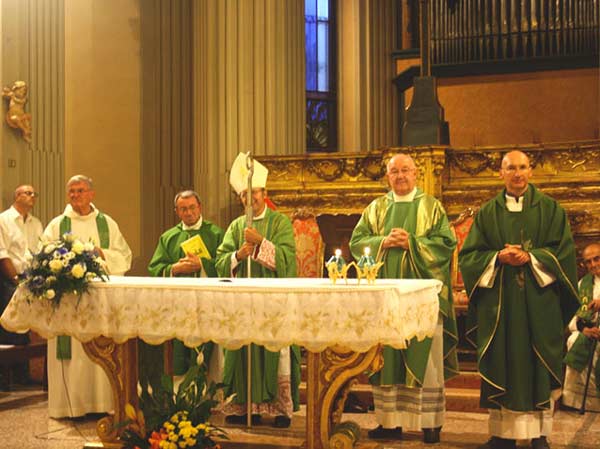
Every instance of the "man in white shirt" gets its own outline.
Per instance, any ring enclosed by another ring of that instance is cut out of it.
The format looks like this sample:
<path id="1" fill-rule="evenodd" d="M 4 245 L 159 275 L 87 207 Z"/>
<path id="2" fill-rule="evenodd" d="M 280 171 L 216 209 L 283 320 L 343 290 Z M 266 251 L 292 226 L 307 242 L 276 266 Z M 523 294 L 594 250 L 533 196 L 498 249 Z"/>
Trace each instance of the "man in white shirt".
<path id="1" fill-rule="evenodd" d="M 102 413 L 113 410 L 112 393 L 108 378 L 100 366 L 90 360 L 79 342 L 67 337 L 59 337 L 48 340 L 48 394 L 49 416 L 54 418 L 82 416 L 88 413 Z M 131 268 L 132 253 L 117 224 L 111 217 L 99 211 L 92 202 L 95 193 L 91 179 L 83 175 L 75 175 L 67 183 L 67 194 L 69 202 L 62 215 L 57 216 L 49 223 L 44 232 L 45 238 L 54 240 L 69 232 L 84 242 L 93 241 L 99 256 L 105 261 L 108 273 L 114 275 L 122 275 Z"/>
<path id="2" fill-rule="evenodd" d="M 32 257 L 32 253 L 36 251 L 43 228 L 41 222 L 30 213 L 34 206 L 38 195 L 34 188 L 29 185 L 21 185 L 14 191 L 14 201 L 10 208 L 0 214 L 0 271 L 1 283 L 0 314 L 2 313 L 10 300 L 18 282 L 18 276 L 24 272 Z M 9 333 L 0 327 L 0 344 L 28 344 L 28 334 L 21 334 Z"/>
<path id="3" fill-rule="evenodd" d="M 19 278 L 29 263 L 38 245 L 43 229 L 41 222 L 30 213 L 34 206 L 38 195 L 32 185 L 21 185 L 14 191 L 14 201 L 10 208 L 0 214 L 0 315 L 5 310 L 16 288 Z M 29 342 L 29 335 L 9 332 L 0 326 L 0 344 L 24 345 Z M 29 378 L 29 367 L 27 362 L 13 367 L 13 378 L 19 382 L 27 382 Z"/>
<path id="4" fill-rule="evenodd" d="M 595 349 L 587 394 L 585 410 L 600 412 L 600 387 L 598 383 L 600 366 L 597 361 L 600 354 L 600 346 L 596 343 L 595 348 L 593 342 L 600 340 L 600 330 L 597 313 L 600 309 L 600 244 L 592 243 L 585 248 L 582 253 L 583 262 L 588 272 L 579 282 L 578 286 L 582 304 L 582 310 L 574 316 L 569 325 L 569 329 L 572 333 L 567 342 L 567 347 L 569 351 L 565 360 L 567 366 L 562 401 L 564 405 L 579 409 L 582 404 L 588 369 L 589 359 L 593 347 Z M 583 313 L 583 307 L 588 310 L 588 314 Z"/>

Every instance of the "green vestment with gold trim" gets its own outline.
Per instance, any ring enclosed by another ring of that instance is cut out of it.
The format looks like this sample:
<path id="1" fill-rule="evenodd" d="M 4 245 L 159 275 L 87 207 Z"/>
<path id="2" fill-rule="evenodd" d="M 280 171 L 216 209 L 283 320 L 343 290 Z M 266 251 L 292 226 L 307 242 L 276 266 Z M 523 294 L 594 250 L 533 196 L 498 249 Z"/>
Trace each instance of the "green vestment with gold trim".
<path id="1" fill-rule="evenodd" d="M 285 278 L 296 277 L 296 263 L 295 242 L 291 223 L 288 217 L 266 207 L 265 217 L 259 220 L 254 220 L 253 226 L 263 237 L 275 246 L 275 272 L 252 260 L 251 265 L 252 278 Z M 278 391 L 278 366 L 280 353 L 266 350 L 263 346 L 252 345 L 252 403 L 272 402 L 276 400 Z M 246 355 L 247 347 L 237 350 L 225 350 L 225 358 L 223 378 L 225 397 L 235 393 L 234 403 L 245 404 L 247 395 L 246 366 Z M 246 216 L 240 216 L 231 223 L 217 252 L 216 268 L 220 277 L 231 277 L 231 257 L 244 243 L 244 230 L 246 226 Z M 294 410 L 299 410 L 300 355 L 298 346 L 292 345 L 290 350 L 291 366 L 291 391 Z M 247 259 L 236 265 L 235 277 L 247 277 Z"/>
<path id="2" fill-rule="evenodd" d="M 382 278 L 411 279 L 437 279 L 443 282 L 443 288 L 439 295 L 440 314 L 443 320 L 444 334 L 443 354 L 444 358 L 444 378 L 448 379 L 458 374 L 458 363 L 456 354 L 457 336 L 457 327 L 452 302 L 452 292 L 450 280 L 450 265 L 456 242 L 442 204 L 435 198 L 418 189 L 412 202 L 394 202 L 393 191 L 373 201 L 363 212 L 352 234 L 350 242 L 350 250 L 357 261 L 363 253 L 365 247 L 370 247 L 373 254 L 377 254 L 376 260 L 385 262 L 378 275 Z M 384 347 L 384 365 L 381 371 L 371 377 L 371 382 L 375 385 L 391 385 L 398 384 L 420 387 L 423 383 L 432 340 L 428 338 L 420 342 L 414 337 L 406 350 L 396 350 L 390 347 Z M 393 248 L 385 249 L 381 248 L 384 239 L 394 227 L 400 227 L 409 232 L 409 249 Z"/>
<path id="3" fill-rule="evenodd" d="M 588 367 L 590 358 L 596 347 L 593 339 L 589 338 L 580 332 L 564 359 L 565 364 L 579 372 L 581 372 Z M 594 275 L 588 273 L 580 280 L 579 290 L 581 306 L 576 315 L 585 322 L 583 323 L 593 326 L 598 326 L 598 322 L 593 320 L 595 313 L 588 310 L 588 305 L 593 299 L 594 279 Z M 594 371 L 595 379 L 600 379 L 600 363 L 595 362 Z M 596 390 L 600 393 L 600 382 L 596 381 Z"/>
<path id="4" fill-rule="evenodd" d="M 575 247 L 565 211 L 556 201 L 540 192 L 531 183 L 524 196 L 522 212 L 510 212 L 507 207 L 504 190 L 480 209 L 459 256 L 460 267 L 469 299 L 467 338 L 476 343 L 479 371 L 482 378 L 480 403 L 482 407 L 498 409 L 502 407 L 521 412 L 549 409 L 552 391 L 562 386 L 563 333 L 566 325 L 579 306 L 576 284 L 576 270 Z M 482 275 L 495 255 L 504 248 L 506 244 L 518 244 L 535 257 L 557 280 L 542 288 L 535 277 L 531 263 L 516 267 L 497 263 L 497 271 L 492 288 L 479 287 Z"/>

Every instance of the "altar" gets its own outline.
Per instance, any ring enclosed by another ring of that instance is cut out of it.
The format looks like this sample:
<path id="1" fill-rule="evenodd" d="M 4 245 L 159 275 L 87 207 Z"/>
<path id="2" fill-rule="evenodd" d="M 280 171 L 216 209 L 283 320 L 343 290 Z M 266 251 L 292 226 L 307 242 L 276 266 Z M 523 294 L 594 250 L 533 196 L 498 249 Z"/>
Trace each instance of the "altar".
<path id="1" fill-rule="evenodd" d="M 93 282 L 89 292 L 79 300 L 73 296 L 65 296 L 57 309 L 42 301 L 28 301 L 23 288 L 19 288 L 0 319 L 0 324 L 12 332 L 34 331 L 46 338 L 69 335 L 83 342 L 87 354 L 104 368 L 112 385 L 115 414 L 98 421 L 98 433 L 105 447 L 119 447 L 118 431 L 113 424 L 123 421 L 125 403 L 137 403 L 137 338 L 155 345 L 176 337 L 191 347 L 211 340 L 225 348 L 236 349 L 251 343 L 263 345 L 273 352 L 294 343 L 308 349 L 306 448 L 314 449 L 329 448 L 332 429 L 340 421 L 345 399 L 355 377 L 366 371 L 377 371 L 382 367 L 381 344 L 404 349 L 410 339 L 431 336 L 438 320 L 438 293 L 443 285 L 437 280 L 378 280 L 373 284 L 358 284 L 356 280 L 340 281 L 334 286 L 328 279 L 219 279 L 124 277 L 113 276 L 109 282 Z"/>

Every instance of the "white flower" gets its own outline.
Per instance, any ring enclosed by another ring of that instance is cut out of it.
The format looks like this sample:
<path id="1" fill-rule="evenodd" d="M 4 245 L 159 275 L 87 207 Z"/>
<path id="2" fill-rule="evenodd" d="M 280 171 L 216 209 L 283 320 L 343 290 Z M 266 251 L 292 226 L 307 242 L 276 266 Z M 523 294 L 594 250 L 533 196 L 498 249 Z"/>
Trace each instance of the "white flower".
<path id="1" fill-rule="evenodd" d="M 63 264 L 61 260 L 59 259 L 54 259 L 49 262 L 49 266 L 51 270 L 51 271 L 57 273 L 61 271 L 63 267 Z"/>
<path id="2" fill-rule="evenodd" d="M 82 264 L 75 264 L 71 270 L 71 274 L 74 278 L 78 279 L 82 278 L 85 274 L 86 270 L 86 267 Z"/>
<path id="3" fill-rule="evenodd" d="M 93 251 L 95 248 L 94 244 L 92 242 L 88 242 L 84 244 L 84 250 L 87 251 Z"/>
<path id="4" fill-rule="evenodd" d="M 51 299 L 55 297 L 55 291 L 53 289 L 49 289 L 45 291 L 45 296 L 46 298 Z"/>
<path id="5" fill-rule="evenodd" d="M 62 266 L 66 268 L 69 264 L 69 260 L 65 258 L 64 258 L 62 259 L 61 260 Z"/>
<path id="6" fill-rule="evenodd" d="M 79 240 L 75 240 L 72 245 L 71 250 L 76 254 L 82 254 L 85 248 L 85 245 Z"/>
<path id="7" fill-rule="evenodd" d="M 54 251 L 54 253 L 52 255 L 54 259 L 60 259 L 61 257 L 60 253 L 58 251 Z"/>
<path id="8" fill-rule="evenodd" d="M 48 245 L 44 247 L 44 252 L 47 254 L 49 254 L 53 252 L 56 248 L 56 246 L 54 244 L 50 243 Z"/>
<path id="9" fill-rule="evenodd" d="M 76 255 L 73 251 L 69 251 L 64 257 L 68 260 L 70 260 L 76 257 Z"/>
<path id="10" fill-rule="evenodd" d="M 85 277 L 87 281 L 91 281 L 95 279 L 96 275 L 95 273 L 91 272 L 87 272 L 85 276 Z"/>

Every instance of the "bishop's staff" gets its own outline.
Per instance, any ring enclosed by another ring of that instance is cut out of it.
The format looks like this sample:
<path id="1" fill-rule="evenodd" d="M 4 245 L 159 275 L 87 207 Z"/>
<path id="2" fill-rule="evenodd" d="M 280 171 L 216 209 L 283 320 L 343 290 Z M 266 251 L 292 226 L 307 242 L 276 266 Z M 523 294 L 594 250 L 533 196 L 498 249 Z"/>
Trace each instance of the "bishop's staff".
<path id="1" fill-rule="evenodd" d="M 252 190 L 252 179 L 254 171 L 254 161 L 250 151 L 246 153 L 246 167 L 248 171 L 246 199 L 246 227 L 251 228 L 253 224 Z M 251 427 L 252 407 L 252 378 L 251 374 L 252 366 L 252 343 L 249 343 L 247 350 L 247 427 Z M 251 256 L 246 258 L 247 264 L 247 278 L 251 279 Z"/>
<path id="2" fill-rule="evenodd" d="M 589 389 L 591 374 L 593 367 L 594 356 L 597 348 L 598 340 L 594 338 L 592 344 L 591 350 L 588 361 L 586 379 L 583 395 L 582 403 L 579 412 L 581 415 L 585 414 L 586 402 Z M 596 321 L 595 325 L 600 327 L 600 313 L 596 312 Z M 600 380 L 596 379 L 595 381 L 597 382 Z"/>

